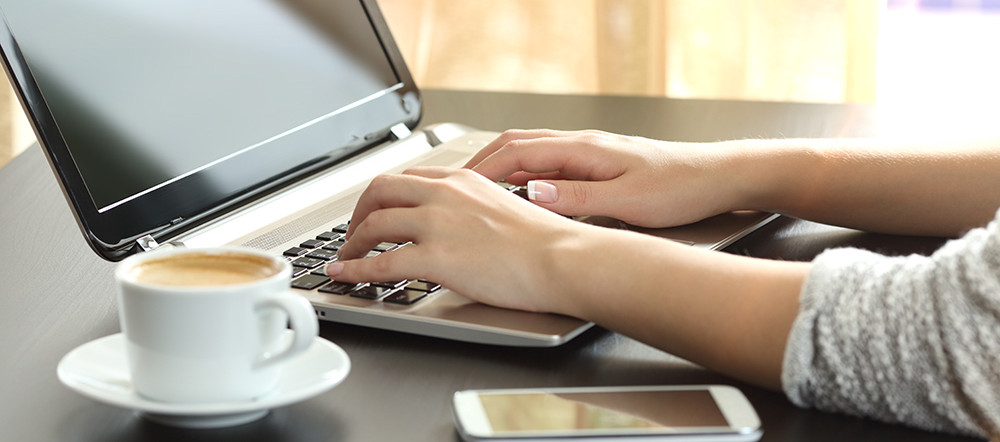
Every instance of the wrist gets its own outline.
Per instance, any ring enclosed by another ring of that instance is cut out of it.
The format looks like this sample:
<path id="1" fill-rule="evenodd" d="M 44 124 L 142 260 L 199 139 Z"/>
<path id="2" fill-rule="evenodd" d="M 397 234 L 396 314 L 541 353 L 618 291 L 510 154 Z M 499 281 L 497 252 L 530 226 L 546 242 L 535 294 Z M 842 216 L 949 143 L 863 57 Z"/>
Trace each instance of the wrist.
<path id="1" fill-rule="evenodd" d="M 545 295 L 540 297 L 547 305 L 538 306 L 543 310 L 575 317 L 586 320 L 595 320 L 591 310 L 606 305 L 607 299 L 599 299 L 598 293 L 611 293 L 607 286 L 620 276 L 621 269 L 615 270 L 607 258 L 615 249 L 612 229 L 571 221 L 573 225 L 551 236 L 537 261 L 541 266 L 544 282 L 538 287 L 543 287 Z"/>
<path id="2" fill-rule="evenodd" d="M 667 264 L 678 250 L 688 251 L 688 247 L 671 241 L 633 232 L 579 223 L 570 235 L 564 235 L 550 242 L 543 260 L 548 278 L 545 287 L 551 312 L 564 314 L 586 320 L 601 323 L 611 318 L 629 316 L 627 304 L 638 302 L 632 296 L 654 293 L 662 286 L 665 269 L 670 268 Z"/>
<path id="3" fill-rule="evenodd" d="M 809 171 L 818 158 L 815 151 L 804 144 L 793 140 L 767 139 L 759 140 L 749 139 L 723 142 L 728 153 L 726 157 L 729 162 L 726 168 L 729 172 L 731 187 L 729 206 L 730 210 L 755 210 L 778 213 L 794 212 L 794 208 L 808 187 L 805 180 L 813 174 Z"/>

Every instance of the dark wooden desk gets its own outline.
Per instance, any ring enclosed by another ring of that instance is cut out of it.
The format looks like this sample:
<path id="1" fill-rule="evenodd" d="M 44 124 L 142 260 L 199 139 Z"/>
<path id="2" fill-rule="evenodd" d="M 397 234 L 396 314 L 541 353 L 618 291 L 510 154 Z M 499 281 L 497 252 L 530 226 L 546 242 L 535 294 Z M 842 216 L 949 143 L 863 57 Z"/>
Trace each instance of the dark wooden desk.
<path id="1" fill-rule="evenodd" d="M 100 259 L 86 246 L 41 152 L 35 146 L 0 171 L 0 441 L 212 440 L 267 441 L 457 441 L 450 414 L 450 396 L 456 390 L 472 388 L 717 383 L 737 385 L 749 396 L 763 420 L 765 440 L 948 440 L 953 438 L 891 425 L 795 408 L 781 394 L 743 385 L 612 332 L 594 329 L 565 346 L 551 349 L 508 348 L 466 344 L 324 322 L 320 334 L 342 346 L 352 358 L 353 370 L 343 385 L 315 398 L 276 410 L 260 421 L 229 429 L 192 431 L 165 427 L 137 418 L 134 413 L 88 400 L 60 385 L 55 373 L 57 362 L 68 351 L 90 340 L 119 331 L 111 264 Z M 427 91 L 425 122 L 458 121 L 484 129 L 501 130 L 510 127 L 594 128 L 672 140 L 703 141 L 738 137 L 868 136 L 878 133 L 872 108 L 864 106 L 673 100 L 650 98 L 592 97 L 437 91 Z M 787 259 L 809 259 L 826 247 L 849 244 L 895 253 L 928 252 L 940 243 L 933 240 L 867 234 L 783 218 L 730 247 L 730 252 Z"/>

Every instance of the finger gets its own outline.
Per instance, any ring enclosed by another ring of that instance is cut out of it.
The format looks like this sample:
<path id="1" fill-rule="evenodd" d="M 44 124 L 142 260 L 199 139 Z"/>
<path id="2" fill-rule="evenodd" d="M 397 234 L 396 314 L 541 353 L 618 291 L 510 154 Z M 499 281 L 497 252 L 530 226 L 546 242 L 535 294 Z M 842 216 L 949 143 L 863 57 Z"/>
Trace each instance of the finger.
<path id="1" fill-rule="evenodd" d="M 375 257 L 337 261 L 327 266 L 327 275 L 336 281 L 353 282 L 366 282 L 389 281 L 420 278 L 429 279 L 434 279 L 427 271 L 434 266 L 425 259 L 416 245 L 409 245 L 402 248 L 382 253 Z"/>
<path id="2" fill-rule="evenodd" d="M 425 201 L 426 195 L 421 185 L 427 179 L 416 175 L 403 175 L 388 174 L 376 176 L 364 191 L 355 207 L 345 237 L 349 239 L 353 236 L 357 226 L 371 213 L 385 208 L 396 207 L 411 207 L 416 206 Z"/>
<path id="3" fill-rule="evenodd" d="M 514 140 L 544 138 L 569 136 L 573 132 L 562 131 L 547 129 L 536 129 L 534 130 L 508 130 L 504 132 L 474 155 L 463 167 L 466 168 L 472 168 L 478 164 L 484 159 L 503 147 L 506 144 Z"/>
<path id="4" fill-rule="evenodd" d="M 453 167 L 433 166 L 417 166 L 408 169 L 402 172 L 405 175 L 425 178 L 436 179 L 446 178 L 455 174 L 457 170 L 461 170 Z"/>
<path id="5" fill-rule="evenodd" d="M 519 172 L 515 172 L 504 179 L 507 183 L 519 186 L 524 186 L 527 182 L 537 180 L 561 180 L 568 179 L 559 172 L 539 173 Z"/>
<path id="6" fill-rule="evenodd" d="M 469 180 L 479 181 L 490 184 L 492 187 L 496 187 L 494 182 L 479 174 L 468 169 L 449 167 L 429 167 L 415 167 L 403 172 L 403 173 L 421 177 L 427 179 L 424 192 L 428 194 L 441 191 L 444 189 L 452 189 L 456 186 L 470 185 Z"/>
<path id="7" fill-rule="evenodd" d="M 363 257 L 376 246 L 383 242 L 403 243 L 412 241 L 417 242 L 423 226 L 420 215 L 424 211 L 418 208 L 397 208 L 382 209 L 372 212 L 364 219 L 354 226 L 354 233 L 338 251 L 339 259 L 349 260 Z"/>
<path id="8" fill-rule="evenodd" d="M 560 172 L 564 177 L 571 179 L 610 179 L 620 174 L 620 166 L 611 161 L 602 160 L 603 156 L 597 154 L 603 149 L 578 137 L 570 137 L 527 139 L 511 141 L 471 169 L 493 180 L 503 179 L 517 172 L 542 173 Z"/>
<path id="9" fill-rule="evenodd" d="M 591 215 L 612 215 L 618 213 L 617 207 L 623 204 L 623 200 L 630 198 L 614 190 L 615 185 L 614 181 L 581 181 L 559 180 L 552 181 L 534 180 L 527 183 L 528 198 L 536 204 L 559 214 L 572 216 Z"/>

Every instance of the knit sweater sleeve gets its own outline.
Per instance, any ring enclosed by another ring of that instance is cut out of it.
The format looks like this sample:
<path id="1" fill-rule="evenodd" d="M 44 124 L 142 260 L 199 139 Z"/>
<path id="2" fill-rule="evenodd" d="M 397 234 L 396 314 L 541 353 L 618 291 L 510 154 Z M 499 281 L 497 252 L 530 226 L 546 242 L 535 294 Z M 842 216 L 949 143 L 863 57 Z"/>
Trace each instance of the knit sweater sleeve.
<path id="1" fill-rule="evenodd" d="M 888 422 L 906 424 L 925 429 L 1000 439 L 1000 218 L 985 227 L 971 231 L 960 239 L 951 241 L 931 256 L 888 257 L 856 249 L 829 250 L 817 257 L 800 295 L 800 310 L 789 336 L 783 363 L 782 382 L 787 397 L 798 406 L 862 416 Z"/>

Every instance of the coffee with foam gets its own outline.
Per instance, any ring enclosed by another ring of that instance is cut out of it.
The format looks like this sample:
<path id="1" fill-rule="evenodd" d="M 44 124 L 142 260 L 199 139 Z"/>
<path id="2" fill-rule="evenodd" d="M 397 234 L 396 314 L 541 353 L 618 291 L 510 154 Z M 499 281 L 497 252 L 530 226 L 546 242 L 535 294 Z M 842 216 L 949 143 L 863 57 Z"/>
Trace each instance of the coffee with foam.
<path id="1" fill-rule="evenodd" d="M 213 287 L 251 283 L 277 274 L 282 268 L 275 266 L 273 261 L 255 255 L 234 253 L 187 253 L 144 262 L 133 267 L 127 274 L 138 283 L 166 286 L 191 287 Z"/>

